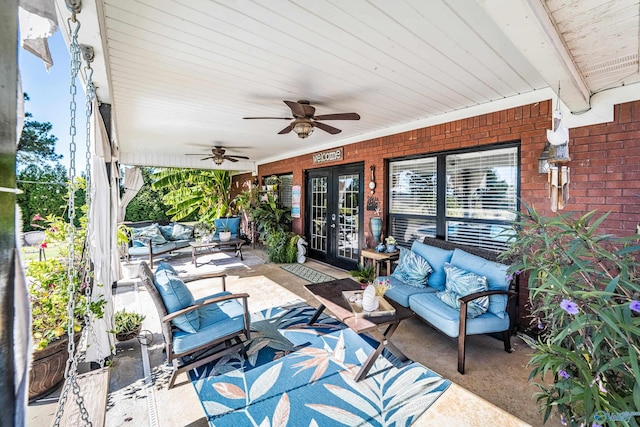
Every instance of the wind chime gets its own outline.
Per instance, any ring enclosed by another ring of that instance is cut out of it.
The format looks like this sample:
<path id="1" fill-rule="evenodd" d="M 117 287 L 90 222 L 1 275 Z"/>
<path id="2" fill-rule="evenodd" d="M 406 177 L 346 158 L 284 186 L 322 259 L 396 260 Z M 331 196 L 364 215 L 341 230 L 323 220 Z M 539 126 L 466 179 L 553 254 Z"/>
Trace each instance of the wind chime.
<path id="1" fill-rule="evenodd" d="M 547 139 L 550 145 L 550 152 L 548 161 L 549 165 L 548 172 L 549 192 L 549 196 L 551 200 L 551 209 L 554 213 L 564 208 L 568 201 L 569 197 L 570 167 L 566 165 L 570 160 L 568 148 L 569 134 L 568 129 L 562 125 L 562 113 L 559 108 L 559 100 L 558 98 L 557 107 L 553 114 L 553 130 L 547 130 Z"/>

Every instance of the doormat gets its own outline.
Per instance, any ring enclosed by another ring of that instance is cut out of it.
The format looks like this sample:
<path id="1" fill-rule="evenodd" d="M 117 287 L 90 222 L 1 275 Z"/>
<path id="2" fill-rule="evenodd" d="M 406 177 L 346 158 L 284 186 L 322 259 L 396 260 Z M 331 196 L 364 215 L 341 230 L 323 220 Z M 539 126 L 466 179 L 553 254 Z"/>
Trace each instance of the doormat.
<path id="1" fill-rule="evenodd" d="M 283 269 L 312 283 L 318 283 L 330 281 L 336 279 L 336 278 L 313 269 L 300 264 L 288 264 L 281 267 Z"/>
<path id="2" fill-rule="evenodd" d="M 246 358 L 238 353 L 224 356 L 219 360 L 189 371 L 190 378 L 211 426 L 386 426 L 411 426 L 449 386 L 450 382 L 416 362 L 397 364 L 386 350 L 376 360 L 369 375 L 357 383 L 354 377 L 373 349 L 372 344 L 336 320 L 324 314 L 312 325 L 307 324 L 317 309 L 304 304 L 271 308 L 251 315 L 251 338 L 246 348 Z"/>

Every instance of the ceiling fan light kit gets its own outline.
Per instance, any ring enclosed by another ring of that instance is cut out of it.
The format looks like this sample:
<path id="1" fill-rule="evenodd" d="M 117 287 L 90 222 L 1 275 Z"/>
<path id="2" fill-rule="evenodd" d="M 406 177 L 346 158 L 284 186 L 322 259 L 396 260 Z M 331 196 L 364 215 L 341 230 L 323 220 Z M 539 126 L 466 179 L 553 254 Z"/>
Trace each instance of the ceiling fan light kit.
<path id="1" fill-rule="evenodd" d="M 340 129 L 334 127 L 321 122 L 318 120 L 359 120 L 360 116 L 356 113 L 335 113 L 316 116 L 315 113 L 316 109 L 306 100 L 300 100 L 296 102 L 295 101 L 283 101 L 290 109 L 293 117 L 244 117 L 244 119 L 277 119 L 294 120 L 288 126 L 281 130 L 278 134 L 285 134 L 294 131 L 300 139 L 306 138 L 312 133 L 314 128 L 319 128 L 333 135 L 340 133 Z"/>
<path id="2" fill-rule="evenodd" d="M 203 158 L 200 160 L 205 160 L 212 159 L 214 163 L 219 166 L 226 160 L 233 162 L 238 162 L 238 159 L 243 159 L 247 160 L 250 158 L 246 156 L 234 155 L 229 155 L 225 154 L 226 150 L 221 146 L 215 146 L 212 150 L 211 148 L 212 155 Z M 203 154 L 186 154 L 189 155 L 196 155 L 200 156 Z"/>
<path id="3" fill-rule="evenodd" d="M 313 131 L 313 126 L 310 120 L 304 119 L 296 119 L 297 123 L 294 124 L 293 129 L 299 138 L 303 139 L 308 137 Z"/>

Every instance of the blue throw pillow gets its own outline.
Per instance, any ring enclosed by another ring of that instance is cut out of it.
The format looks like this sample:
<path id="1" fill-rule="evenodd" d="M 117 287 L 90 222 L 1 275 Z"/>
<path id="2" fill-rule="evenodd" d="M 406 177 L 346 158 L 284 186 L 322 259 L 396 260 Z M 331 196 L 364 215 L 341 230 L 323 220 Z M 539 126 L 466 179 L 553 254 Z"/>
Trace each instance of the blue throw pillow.
<path id="1" fill-rule="evenodd" d="M 455 249 L 452 257 L 450 263 L 455 266 L 462 269 L 467 270 L 486 277 L 489 290 L 508 290 L 510 285 L 510 280 L 508 276 L 508 266 L 497 262 L 493 262 L 459 249 Z M 488 311 L 502 319 L 507 316 L 506 310 L 507 300 L 507 295 L 491 295 L 489 298 L 489 306 Z"/>
<path id="2" fill-rule="evenodd" d="M 167 243 L 167 241 L 162 234 L 159 227 L 157 223 L 155 223 L 150 226 L 139 228 L 134 228 L 134 238 L 143 237 L 150 238 L 153 244 L 162 244 Z"/>
<path id="3" fill-rule="evenodd" d="M 429 263 L 433 270 L 428 279 L 428 285 L 433 288 L 439 290 L 444 290 L 446 277 L 443 268 L 445 262 L 450 262 L 453 252 L 452 250 L 447 250 L 425 244 L 416 240 L 412 245 L 411 250 L 423 258 Z"/>
<path id="4" fill-rule="evenodd" d="M 478 275 L 472 272 L 458 268 L 448 263 L 444 263 L 444 268 L 446 276 L 445 290 L 437 292 L 436 295 L 441 301 L 450 306 L 459 310 L 460 306 L 459 298 L 474 293 L 488 290 L 487 280 L 486 277 Z M 485 296 L 469 302 L 467 305 L 467 318 L 474 318 L 488 311 L 489 304 L 489 297 Z"/>
<path id="5" fill-rule="evenodd" d="M 171 236 L 173 227 L 173 224 L 171 224 L 167 225 L 159 226 L 159 229 L 161 233 L 166 240 L 171 240 Z"/>
<path id="6" fill-rule="evenodd" d="M 433 270 L 429 263 L 423 258 L 416 254 L 412 251 L 401 247 L 400 252 L 399 264 L 391 275 L 408 285 L 418 287 L 426 287 L 429 275 Z"/>
<path id="7" fill-rule="evenodd" d="M 170 240 L 188 240 L 193 238 L 194 227 L 177 223 L 172 226 L 172 230 Z"/>
<path id="8" fill-rule="evenodd" d="M 172 267 L 168 263 L 162 262 L 158 268 L 154 276 L 154 280 L 156 287 L 162 298 L 168 313 L 172 313 L 178 311 L 194 304 L 194 300 L 193 296 L 189 290 Z M 186 332 L 191 333 L 196 333 L 200 326 L 198 309 L 177 317 L 172 320 L 173 325 Z"/>

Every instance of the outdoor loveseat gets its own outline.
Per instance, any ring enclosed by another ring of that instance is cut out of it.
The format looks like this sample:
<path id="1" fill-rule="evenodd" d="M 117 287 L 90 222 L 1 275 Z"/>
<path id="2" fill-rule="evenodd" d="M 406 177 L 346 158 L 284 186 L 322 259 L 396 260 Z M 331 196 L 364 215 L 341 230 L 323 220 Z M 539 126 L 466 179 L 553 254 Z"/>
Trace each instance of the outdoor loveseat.
<path id="1" fill-rule="evenodd" d="M 498 253 L 426 237 L 423 242 L 415 241 L 410 250 L 402 249 L 399 263 L 392 275 L 378 278 L 388 279 L 392 288 L 387 291 L 385 296 L 410 309 L 438 330 L 451 337 L 458 339 L 458 371 L 463 375 L 465 368 L 465 340 L 467 335 L 501 333 L 504 344 L 505 351 L 511 352 L 510 336 L 512 311 L 508 303 L 517 294 L 512 290 L 514 283 L 507 273 L 508 266 L 496 261 Z"/>
<path id="2" fill-rule="evenodd" d="M 171 223 L 164 225 L 157 223 L 128 224 L 133 234 L 128 251 L 129 257 L 147 257 L 151 268 L 153 268 L 153 258 L 158 255 L 168 253 L 183 248 L 188 247 L 190 242 L 194 241 L 194 228 L 188 225 L 177 223 Z"/>

